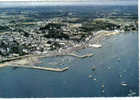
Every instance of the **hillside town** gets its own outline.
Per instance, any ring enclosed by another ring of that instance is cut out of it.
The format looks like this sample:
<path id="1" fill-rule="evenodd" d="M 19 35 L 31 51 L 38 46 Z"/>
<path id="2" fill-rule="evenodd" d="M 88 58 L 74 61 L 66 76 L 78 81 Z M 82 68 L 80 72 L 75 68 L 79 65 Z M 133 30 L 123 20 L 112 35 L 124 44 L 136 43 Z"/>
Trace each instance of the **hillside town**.
<path id="1" fill-rule="evenodd" d="M 90 22 L 82 22 L 80 23 L 75 20 L 73 22 L 69 22 L 69 20 L 74 20 L 71 18 L 65 18 L 67 19 L 59 18 L 54 18 L 46 21 L 29 23 L 26 23 L 27 26 L 24 28 L 17 26 L 12 23 L 10 25 L 10 23 L 6 26 L 1 25 L 0 28 L 1 33 L 0 36 L 0 58 L 2 59 L 11 57 L 20 56 L 31 54 L 37 55 L 44 54 L 51 56 L 53 56 L 59 54 L 64 54 L 72 52 L 74 50 L 78 49 L 85 48 L 91 45 L 89 40 L 92 40 L 92 44 L 97 44 L 97 39 L 95 38 L 100 35 L 105 36 L 101 34 L 103 33 L 108 34 L 125 32 L 126 31 L 137 31 L 138 29 L 138 22 L 134 22 L 122 24 L 120 23 L 110 21 L 112 20 L 106 19 L 94 19 Z M 34 28 L 27 25 L 32 24 L 36 27 Z M 99 42 L 100 38 L 98 38 Z M 21 23 L 24 24 L 26 24 L 25 23 Z M 76 47 L 76 49 L 73 48 Z"/>

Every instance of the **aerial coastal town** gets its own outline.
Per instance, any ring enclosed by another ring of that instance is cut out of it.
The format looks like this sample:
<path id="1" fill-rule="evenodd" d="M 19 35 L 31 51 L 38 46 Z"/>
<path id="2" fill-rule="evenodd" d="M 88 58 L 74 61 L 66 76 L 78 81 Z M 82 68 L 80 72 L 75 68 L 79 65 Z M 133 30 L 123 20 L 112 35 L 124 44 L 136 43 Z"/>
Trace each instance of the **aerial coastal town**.
<path id="1" fill-rule="evenodd" d="M 67 18 L 54 18 L 43 21 L 36 22 L 20 23 L 16 23 L 12 22 L 7 24 L 8 25 L 1 25 L 0 28 L 1 33 L 0 38 L 0 53 L 1 57 L 0 58 L 2 59 L 6 57 L 23 56 L 23 55 L 34 54 L 34 55 L 39 54 L 54 55 L 56 55 L 73 52 L 71 51 L 74 50 L 88 47 L 93 45 L 91 44 L 99 44 L 95 42 L 102 40 L 101 39 L 101 37 L 106 36 L 104 35 L 108 36 L 112 34 L 115 34 L 127 31 L 137 31 L 138 29 L 138 22 L 136 21 L 132 22 L 125 22 L 124 24 L 122 19 L 120 22 L 113 20 L 105 18 L 90 19 L 81 21 L 80 20 L 79 18 L 69 18 L 65 17 Z M 53 52 L 51 51 L 55 52 L 57 53 L 51 53 Z M 98 37 L 102 34 L 102 36 Z M 98 38 L 98 39 L 95 38 L 99 37 Z"/>
<path id="2" fill-rule="evenodd" d="M 33 6 L 9 7 L 5 7 L 1 8 L 0 15 L 0 83 L 1 81 L 0 90 L 0 97 L 69 97 L 117 97 L 138 96 L 139 94 L 138 48 L 138 17 L 137 6 L 129 5 L 128 6 L 118 5 L 86 6 L 66 6 Z"/>

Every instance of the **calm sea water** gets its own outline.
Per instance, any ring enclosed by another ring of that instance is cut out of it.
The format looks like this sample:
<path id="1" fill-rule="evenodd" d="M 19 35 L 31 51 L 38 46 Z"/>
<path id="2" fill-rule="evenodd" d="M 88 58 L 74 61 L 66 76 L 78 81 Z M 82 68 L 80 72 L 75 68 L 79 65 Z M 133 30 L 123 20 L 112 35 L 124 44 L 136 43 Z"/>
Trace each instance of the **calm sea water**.
<path id="1" fill-rule="evenodd" d="M 80 55 L 88 53 L 94 53 L 95 56 L 83 59 L 77 59 L 79 58 L 64 56 L 66 57 L 54 57 L 46 58 L 41 60 L 42 62 L 39 66 L 62 67 L 67 66 L 71 66 L 70 69 L 64 72 L 54 72 L 28 69 L 18 68 L 15 70 L 9 67 L 3 68 L 0 69 L 0 97 L 37 97 L 112 97 L 116 97 L 128 96 L 130 90 L 131 91 L 135 92 L 134 96 L 138 96 L 138 91 L 139 85 L 138 74 L 138 32 L 131 33 L 126 33 L 110 37 L 102 42 L 103 47 L 97 49 L 89 48 L 81 50 L 75 53 Z M 62 65 L 55 66 L 50 64 L 54 62 L 62 63 Z M 128 86 L 122 86 L 120 82 L 125 82 Z M 96 66 L 96 71 L 92 71 L 92 66 Z M 102 92 L 104 89 L 104 93 Z"/>

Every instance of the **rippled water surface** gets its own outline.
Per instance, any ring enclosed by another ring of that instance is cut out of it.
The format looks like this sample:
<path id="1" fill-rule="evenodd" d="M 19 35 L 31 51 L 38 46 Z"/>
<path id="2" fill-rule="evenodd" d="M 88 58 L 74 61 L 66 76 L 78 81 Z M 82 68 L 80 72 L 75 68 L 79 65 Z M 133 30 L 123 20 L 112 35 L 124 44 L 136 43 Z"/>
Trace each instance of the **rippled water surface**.
<path id="1" fill-rule="evenodd" d="M 14 70 L 12 68 L 8 67 L 0 69 L 0 97 L 88 97 L 117 96 L 128 96 L 132 91 L 134 96 L 138 96 L 138 84 L 139 86 L 138 77 L 138 35 L 137 31 L 132 33 L 126 33 L 110 37 L 102 42 L 103 47 L 97 49 L 89 48 L 75 52 L 80 55 L 88 53 L 94 53 L 95 56 L 83 59 L 72 57 L 64 56 L 66 57 L 52 57 L 41 59 L 42 63 L 39 65 L 41 66 L 58 67 L 71 66 L 70 69 L 64 72 L 53 72 L 40 70 L 36 70 L 28 69 L 18 68 Z M 95 71 L 92 70 L 92 67 L 96 67 Z M 56 61 L 60 65 L 55 65 Z M 121 83 L 125 83 L 125 85 L 121 85 Z"/>

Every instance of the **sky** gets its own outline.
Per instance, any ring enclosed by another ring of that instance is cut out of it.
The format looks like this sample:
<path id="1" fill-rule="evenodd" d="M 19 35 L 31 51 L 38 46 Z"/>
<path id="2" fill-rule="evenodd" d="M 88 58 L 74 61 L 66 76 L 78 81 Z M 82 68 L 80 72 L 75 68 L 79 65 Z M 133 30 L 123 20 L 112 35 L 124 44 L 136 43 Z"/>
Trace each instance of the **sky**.
<path id="1" fill-rule="evenodd" d="M 10 6 L 39 6 L 43 5 L 41 6 L 48 5 L 78 5 L 76 4 L 81 5 L 138 5 L 138 0 L 0 0 L 0 5 L 1 7 Z"/>

